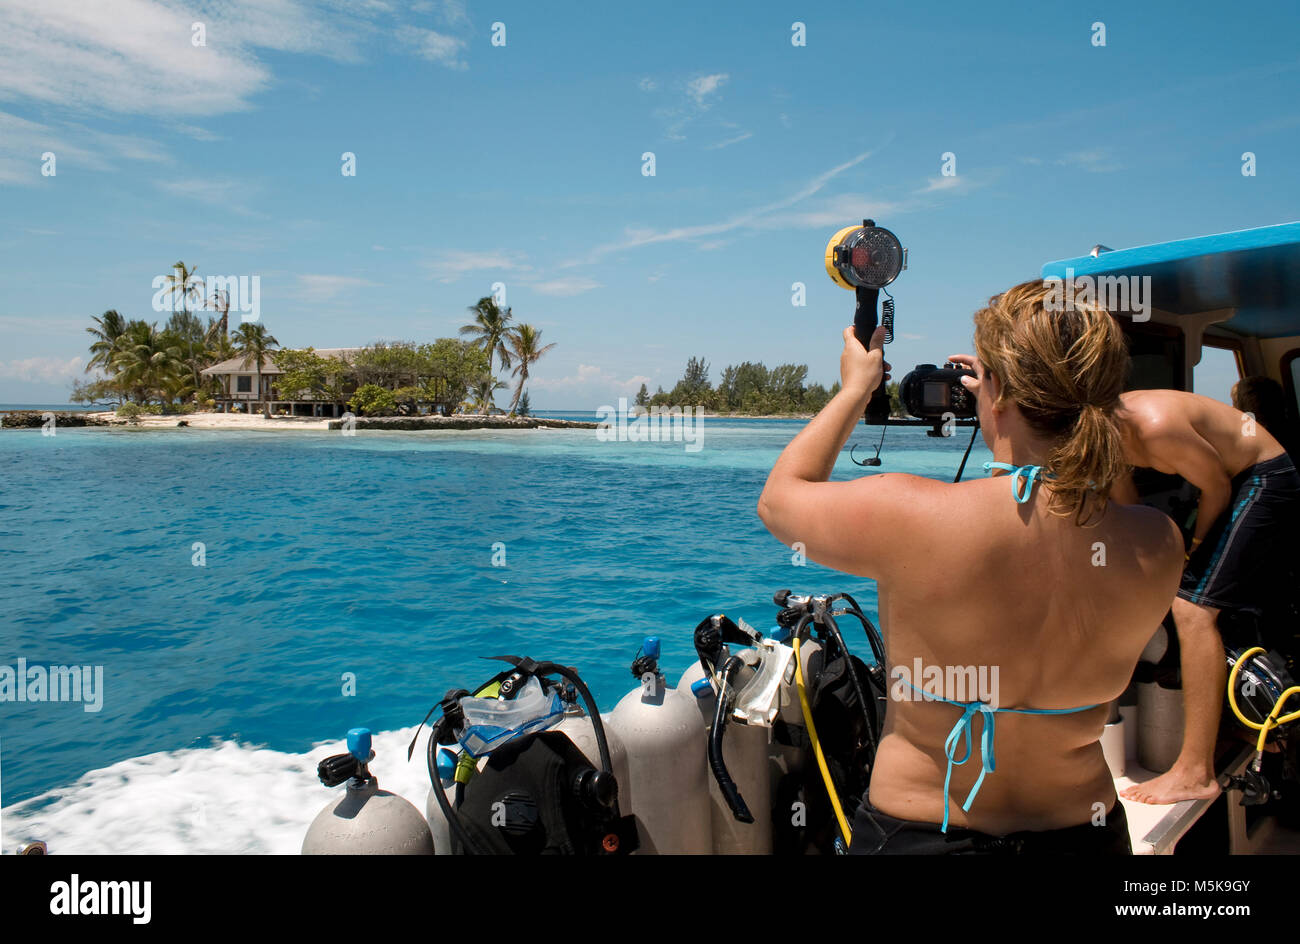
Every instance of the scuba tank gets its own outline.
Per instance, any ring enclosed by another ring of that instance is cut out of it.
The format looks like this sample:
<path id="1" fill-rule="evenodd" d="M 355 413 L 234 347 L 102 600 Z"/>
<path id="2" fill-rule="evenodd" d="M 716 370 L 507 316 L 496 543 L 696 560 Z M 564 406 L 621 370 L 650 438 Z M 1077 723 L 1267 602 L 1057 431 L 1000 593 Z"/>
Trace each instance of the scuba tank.
<path id="1" fill-rule="evenodd" d="M 714 777 L 708 781 L 713 852 L 717 854 L 770 854 L 772 850 L 771 794 L 772 782 L 768 753 L 770 728 L 732 723 L 727 727 L 722 754 L 726 770 L 730 773 L 739 792 L 752 812 L 753 821 L 748 823 L 737 820 Z M 697 749 L 706 752 L 716 713 L 717 695 L 698 660 L 684 672 L 677 685 L 678 690 L 692 692 L 701 717 Z M 732 684 L 743 686 L 754 676 L 752 667 L 747 666 L 733 677 Z"/>
<path id="2" fill-rule="evenodd" d="M 707 763 L 701 740 L 700 712 L 690 691 L 670 688 L 658 666 L 659 640 L 648 636 L 632 666 L 632 674 L 642 682 L 621 700 L 610 715 L 609 722 L 627 748 L 629 810 L 636 822 L 638 839 L 643 852 L 663 854 L 710 854 L 712 849 Z"/>
<path id="3" fill-rule="evenodd" d="M 769 755 L 772 744 L 772 726 L 783 691 L 790 651 L 766 641 L 742 620 L 738 625 L 723 614 L 708 617 L 695 628 L 694 641 L 699 659 L 682 674 L 677 690 L 692 692 L 702 717 L 705 748 L 712 774 L 709 786 L 714 854 L 770 854 L 772 850 L 772 770 Z M 730 645 L 744 646 L 733 656 Z"/>
<path id="4" fill-rule="evenodd" d="M 774 726 L 774 740 L 802 750 L 813 762 L 799 764 L 781 779 L 774 792 L 774 851 L 780 854 L 803 854 L 811 850 L 827 853 L 844 853 L 851 842 L 851 822 L 855 808 L 866 791 L 887 704 L 884 645 L 880 633 L 849 594 L 797 595 L 783 589 L 772 598 L 779 608 L 777 624 L 787 632 L 797 654 L 796 703 L 802 724 L 798 727 L 779 715 Z M 849 615 L 861 622 L 872 652 L 870 666 L 850 653 L 834 617 Z M 821 645 L 809 652 L 814 640 Z M 842 609 L 833 608 L 842 600 Z"/>
<path id="5" fill-rule="evenodd" d="M 323 786 L 332 787 L 347 782 L 347 788 L 340 798 L 326 806 L 314 819 L 304 839 L 301 852 L 306 855 L 380 854 L 433 855 L 434 844 L 428 825 L 415 807 L 400 796 L 379 789 L 378 780 L 369 772 L 368 765 L 374 758 L 371 733 L 367 728 L 354 728 L 347 733 L 348 753 L 328 757 L 318 764 L 318 776 Z"/>
<path id="6" fill-rule="evenodd" d="M 447 803 L 454 802 L 456 790 L 454 775 L 459 756 L 449 748 L 437 747 L 436 769 L 438 773 L 439 782 L 431 787 L 426 799 L 425 817 L 434 841 L 435 853 L 439 855 L 451 855 L 453 851 L 450 823 L 442 811 L 442 807 L 434 793 L 435 790 L 443 791 Z"/>

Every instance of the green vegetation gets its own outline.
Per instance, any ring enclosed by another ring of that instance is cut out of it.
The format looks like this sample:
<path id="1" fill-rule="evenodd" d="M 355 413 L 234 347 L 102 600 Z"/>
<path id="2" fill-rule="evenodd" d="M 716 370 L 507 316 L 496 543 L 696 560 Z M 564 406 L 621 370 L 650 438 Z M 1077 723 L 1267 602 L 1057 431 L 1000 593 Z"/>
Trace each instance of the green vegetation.
<path id="1" fill-rule="evenodd" d="M 485 415 L 503 412 L 496 407 L 494 401 L 494 396 L 497 391 L 507 389 L 507 385 L 488 374 L 482 374 L 470 388 L 469 399 L 463 405 L 464 411 Z"/>
<path id="2" fill-rule="evenodd" d="M 126 419 L 131 425 L 135 425 L 144 411 L 138 404 L 128 402 L 121 405 L 116 411 L 116 415 Z"/>
<path id="3" fill-rule="evenodd" d="M 93 339 L 85 372 L 99 375 L 87 381 L 73 382 L 72 402 L 133 405 L 148 413 L 147 407 L 155 407 L 157 412 L 180 412 L 186 404 L 193 406 L 213 399 L 220 391 L 217 382 L 202 377 L 202 369 L 236 354 L 224 331 L 224 310 L 222 319 L 209 319 L 206 324 L 189 309 L 207 304 L 202 294 L 203 284 L 192 268 L 179 261 L 166 279 L 166 294 L 179 302 L 181 310 L 173 313 L 163 329 L 154 322 L 126 318 L 114 309 L 107 310 L 86 329 Z"/>
<path id="4" fill-rule="evenodd" d="M 272 353 L 272 361 L 282 372 L 277 383 L 278 390 L 289 399 L 314 399 L 330 402 L 343 402 L 348 376 L 348 365 L 341 359 L 316 355 L 314 348 L 310 347 L 302 350 L 284 349 Z"/>
<path id="5" fill-rule="evenodd" d="M 473 321 L 460 329 L 461 336 L 470 336 L 472 344 L 487 356 L 488 363 L 484 376 L 474 383 L 487 382 L 491 389 L 486 399 L 478 401 L 488 411 L 493 410 L 491 393 L 496 390 L 497 379 L 491 376 L 491 362 L 494 357 L 498 359 L 502 369 L 512 369 L 512 375 L 518 379 L 514 395 L 510 403 L 509 415 L 516 415 L 530 369 L 542 356 L 555 347 L 554 343 L 541 345 L 541 330 L 529 324 L 513 324 L 511 308 L 501 309 L 491 296 L 482 298 L 468 309 L 474 317 Z"/>
<path id="6" fill-rule="evenodd" d="M 73 402 L 118 404 L 121 415 L 134 422 L 141 414 L 212 409 L 228 394 L 218 378 L 204 378 L 203 369 L 235 357 L 256 379 L 246 410 L 260 404 L 265 416 L 274 400 L 311 400 L 326 403 L 346 403 L 363 415 L 413 414 L 427 411 L 450 415 L 459 410 L 501 412 L 492 401 L 508 385 L 493 375 L 494 361 L 518 379 L 509 409 L 526 415 L 531 406 L 523 389 L 536 362 L 556 345 L 541 343 L 541 331 L 530 325 L 513 323 L 510 308 L 501 309 L 487 296 L 469 308 L 475 320 L 460 330 L 468 339 L 442 338 L 431 343 L 379 342 L 358 350 L 348 359 L 319 355 L 314 348 L 283 349 L 262 322 L 244 322 L 231 334 L 228 323 L 229 297 L 222 291 L 204 300 L 196 269 L 177 262 L 163 292 L 181 307 L 160 330 L 156 322 L 126 318 L 113 308 L 92 320 L 87 372 L 98 375 L 73 384 Z M 269 361 L 279 370 L 265 400 L 262 374 Z M 191 309 L 206 308 L 220 313 L 204 322 Z"/>
<path id="7" fill-rule="evenodd" d="M 821 383 L 807 384 L 808 365 L 783 364 L 770 369 L 761 363 L 746 362 L 724 368 L 716 388 L 709 381 L 710 365 L 702 358 L 691 357 L 688 361 L 684 374 L 671 391 L 665 392 L 661 385 L 654 395 L 649 395 L 646 385 L 642 384 L 634 402 L 641 406 L 698 406 L 713 412 L 764 415 L 817 413 L 841 390 L 838 381 L 828 391 Z M 887 383 L 893 415 L 902 415 L 897 382 Z"/>
<path id="8" fill-rule="evenodd" d="M 363 416 L 391 415 L 397 412 L 397 400 L 393 392 L 377 384 L 369 383 L 359 387 L 348 402 L 350 408 L 355 412 Z"/>
<path id="9" fill-rule="evenodd" d="M 237 352 L 242 355 L 242 365 L 246 368 L 252 365 L 256 372 L 255 399 L 261 399 L 263 390 L 262 377 L 262 367 L 264 359 L 271 350 L 279 345 L 278 341 L 267 332 L 265 325 L 259 322 L 248 322 L 240 325 L 234 336 L 234 342 Z M 263 400 L 263 410 L 266 417 L 270 417 L 270 403 Z"/>
<path id="10" fill-rule="evenodd" d="M 759 414 L 813 413 L 819 411 L 840 388 L 837 382 L 829 391 L 821 384 L 807 384 L 808 366 L 785 364 L 770 369 L 761 363 L 746 362 L 724 368 L 716 388 L 709 381 L 709 364 L 702 358 L 691 357 L 682 377 L 670 392 L 665 392 L 661 386 L 653 396 L 648 396 L 644 383 L 635 401 L 641 405 L 696 405 L 715 412 Z"/>

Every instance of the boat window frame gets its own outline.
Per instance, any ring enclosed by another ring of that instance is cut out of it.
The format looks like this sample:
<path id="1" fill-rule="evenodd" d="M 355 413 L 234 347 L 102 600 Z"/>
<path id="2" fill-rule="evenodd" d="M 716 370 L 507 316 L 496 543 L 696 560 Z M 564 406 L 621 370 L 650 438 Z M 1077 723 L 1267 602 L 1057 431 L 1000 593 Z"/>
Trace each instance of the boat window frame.
<path id="1" fill-rule="evenodd" d="M 1201 340 L 1201 348 L 1213 348 L 1217 350 L 1228 350 L 1233 352 L 1237 376 L 1233 386 L 1246 376 L 1244 360 L 1244 349 L 1243 340 L 1239 338 L 1233 338 L 1203 333 Z M 1200 366 L 1199 358 L 1196 367 Z M 1193 371 L 1193 380 L 1194 382 L 1195 371 Z"/>
<path id="2" fill-rule="evenodd" d="M 1127 338 L 1140 335 L 1156 339 L 1174 341 L 1177 356 L 1175 364 L 1174 382 L 1181 385 L 1175 388 L 1186 391 L 1192 378 L 1192 372 L 1187 369 L 1186 361 L 1187 335 L 1181 326 L 1159 322 L 1134 322 L 1130 320 L 1116 318 Z M 1132 380 L 1131 373 L 1125 384 L 1125 390 L 1151 388 L 1136 388 L 1130 386 Z"/>
<path id="3" fill-rule="evenodd" d="M 1279 365 L 1283 386 L 1288 398 L 1289 405 L 1300 415 L 1300 403 L 1297 399 L 1297 389 L 1292 375 L 1291 364 L 1300 357 L 1300 348 L 1290 348 L 1279 357 Z"/>

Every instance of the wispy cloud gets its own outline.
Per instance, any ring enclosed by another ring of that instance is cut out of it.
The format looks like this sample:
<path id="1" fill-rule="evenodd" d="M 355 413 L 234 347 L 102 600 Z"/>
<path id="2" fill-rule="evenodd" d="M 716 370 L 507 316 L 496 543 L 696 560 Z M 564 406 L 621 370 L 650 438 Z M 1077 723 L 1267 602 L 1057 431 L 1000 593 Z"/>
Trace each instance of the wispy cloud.
<path id="1" fill-rule="evenodd" d="M 941 176 L 929 178 L 925 186 L 914 191 L 914 193 L 921 194 L 957 189 L 965 185 L 966 179 L 957 175 Z"/>
<path id="2" fill-rule="evenodd" d="M 297 277 L 299 290 L 303 297 L 310 301 L 323 301 L 332 299 L 347 291 L 360 288 L 374 287 L 380 284 L 370 280 L 358 277 L 322 274 L 299 274 Z"/>
<path id="3" fill-rule="evenodd" d="M 69 358 L 49 357 L 33 357 L 5 362 L 0 360 L 0 379 L 21 381 L 54 383 L 71 380 L 83 376 L 86 361 L 81 355 Z"/>
<path id="4" fill-rule="evenodd" d="M 529 386 L 547 390 L 560 390 L 572 394 L 588 391 L 597 394 L 612 392 L 619 394 L 634 394 L 643 383 L 648 384 L 652 381 L 650 377 L 641 375 L 621 378 L 613 372 L 603 367 L 587 364 L 579 364 L 575 372 L 563 377 L 552 378 L 529 376 Z"/>
<path id="5" fill-rule="evenodd" d="M 729 73 L 715 73 L 696 76 L 677 86 L 679 98 L 675 103 L 665 104 L 654 111 L 653 115 L 663 123 L 665 135 L 672 140 L 684 140 L 687 127 L 706 113 L 713 105 L 719 89 L 729 80 Z M 647 92 L 656 88 L 653 80 L 642 79 L 641 88 Z"/>
<path id="6" fill-rule="evenodd" d="M 414 12 L 435 14 L 445 26 L 456 26 L 468 24 L 469 19 L 465 4 L 460 0 L 418 0 L 410 5 Z"/>
<path id="7" fill-rule="evenodd" d="M 660 230 L 652 229 L 629 230 L 622 241 L 602 245 L 594 249 L 584 259 L 567 262 L 565 267 L 595 262 L 609 254 L 661 243 L 707 239 L 745 228 L 760 229 L 800 222 L 806 214 L 780 215 L 785 211 L 818 194 L 837 177 L 871 157 L 876 151 L 870 150 L 861 153 L 817 175 L 806 184 L 788 196 L 732 216 L 720 221 Z M 805 225 L 822 225 L 819 214 L 813 214 L 814 219 Z"/>
<path id="8" fill-rule="evenodd" d="M 410 47 L 417 56 L 455 70 L 464 70 L 469 67 L 461 57 L 466 45 L 465 40 L 432 30 L 411 26 L 404 26 L 397 31 L 398 39 Z"/>
<path id="9" fill-rule="evenodd" d="M 472 272 L 489 271 L 527 273 L 532 271 L 532 267 L 522 262 L 523 257 L 508 250 L 478 251 L 448 250 L 437 253 L 433 258 L 421 263 L 422 268 L 433 278 L 444 283 L 451 283 Z"/>
<path id="10" fill-rule="evenodd" d="M 222 136 L 209 131 L 201 127 L 182 123 L 178 124 L 173 124 L 172 128 L 196 140 L 203 142 L 210 142 L 222 140 Z"/>
<path id="11" fill-rule="evenodd" d="M 601 283 L 591 278 L 583 277 L 568 277 L 539 282 L 532 284 L 531 288 L 544 295 L 562 297 L 570 297 L 585 293 L 601 287 Z"/>
<path id="12" fill-rule="evenodd" d="M 731 145 L 745 141 L 753 136 L 752 132 L 744 132 L 744 133 L 711 145 L 706 146 L 706 150 L 722 149 Z"/>
<path id="13" fill-rule="evenodd" d="M 463 2 L 454 0 L 430 5 L 446 32 L 403 25 L 407 11 L 397 5 L 371 0 L 120 0 L 110 3 L 79 0 L 3 0 L 0 9 L 0 98 L 57 105 L 94 113 L 204 116 L 245 110 L 272 83 L 272 69 L 260 58 L 264 52 L 312 55 L 349 63 L 361 62 L 376 48 L 387 54 L 395 31 L 416 55 L 452 68 L 465 68 L 460 56 L 466 42 L 452 33 L 469 25 Z M 207 141 L 201 129 L 183 125 L 176 130 Z M 201 23 L 201 35 L 192 27 Z"/>
<path id="14" fill-rule="evenodd" d="M 1110 148 L 1098 148 L 1094 149 L 1074 152 L 1063 155 L 1054 162 L 1059 166 L 1067 166 L 1080 168 L 1087 172 L 1096 173 L 1110 172 L 1122 169 L 1120 164 L 1115 161 Z"/>
<path id="15" fill-rule="evenodd" d="M 52 333 L 82 332 L 87 324 L 85 319 L 66 318 L 42 316 L 22 316 L 0 315 L 0 330 L 48 335 Z"/>
<path id="16" fill-rule="evenodd" d="M 687 92 L 697 105 L 703 108 L 709 107 L 708 97 L 715 93 L 730 77 L 726 72 L 696 77 L 687 83 Z"/>
<path id="17" fill-rule="evenodd" d="M 214 42 L 206 48 L 191 45 L 191 24 L 199 17 L 166 3 L 135 0 L 112 4 L 85 3 L 74 0 L 9 0 L 0 7 L 0 57 L 7 65 L 0 73 L 0 97 L 117 113 L 196 114 L 237 110 L 245 106 L 247 97 L 267 86 L 270 72 L 250 55 L 246 45 Z M 208 24 L 215 34 L 217 22 Z"/>
<path id="18" fill-rule="evenodd" d="M 34 184 L 42 180 L 43 154 L 50 153 L 54 155 L 55 176 L 70 169 L 113 170 L 118 160 L 170 163 L 172 156 L 155 141 L 137 136 L 96 131 L 76 124 L 57 127 L 27 120 L 5 112 L 0 112 L 0 184 Z"/>
<path id="19" fill-rule="evenodd" d="M 0 111 L 0 184 L 33 184 L 50 179 L 42 176 L 43 154 L 53 153 L 55 159 L 53 165 L 56 174 L 62 169 L 79 167 L 101 170 L 111 169 L 112 164 L 101 152 L 70 143 L 69 132 Z M 106 135 L 103 142 L 109 144 L 121 139 L 116 136 Z"/>
<path id="20" fill-rule="evenodd" d="M 242 215 L 264 217 L 266 213 L 250 208 L 245 201 L 255 194 L 247 181 L 233 178 L 207 177 L 182 178 L 156 181 L 156 187 L 168 195 L 190 199 Z"/>

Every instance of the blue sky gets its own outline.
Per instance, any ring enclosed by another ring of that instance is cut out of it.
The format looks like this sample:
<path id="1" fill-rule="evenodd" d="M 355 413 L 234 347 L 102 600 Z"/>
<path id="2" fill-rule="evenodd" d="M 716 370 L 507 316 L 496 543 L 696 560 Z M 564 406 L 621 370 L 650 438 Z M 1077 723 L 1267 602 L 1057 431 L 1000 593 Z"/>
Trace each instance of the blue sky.
<path id="1" fill-rule="evenodd" d="M 898 339 L 887 354 L 897 369 L 970 348 L 971 315 L 990 295 L 1098 242 L 1117 248 L 1300 219 L 1300 16 L 1294 3 L 1052 3 L 910 4 L 383 2 L 89 0 L 2 0 L 0 13 L 0 402 L 61 402 L 84 364 L 89 319 L 109 308 L 152 319 L 153 280 L 180 259 L 207 275 L 259 275 L 262 319 L 283 345 L 327 347 L 454 335 L 472 302 L 503 281 L 513 312 L 559 345 L 535 368 L 531 400 L 538 409 L 591 409 L 646 384 L 670 388 L 692 354 L 720 368 L 745 360 L 804 363 L 828 386 L 836 378 L 841 328 L 852 319 L 852 297 L 827 279 L 821 261 L 829 234 L 870 215 L 910 248 L 910 267 L 895 284 Z M 807 284 L 807 307 L 791 307 L 791 283 Z M 1257 154 L 1257 177 L 1241 175 L 1242 152 Z M 943 153 L 956 154 L 956 177 L 940 176 Z M 794 22 L 806 23 L 806 47 L 790 44 Z M 356 176 L 340 173 L 342 152 L 356 154 Z M 56 176 L 41 176 L 43 153 L 56 154 Z M 192 45 L 192 23 L 204 23 L 207 46 Z M 1093 22 L 1105 23 L 1106 46 L 1093 46 Z M 645 151 L 655 152 L 655 177 L 641 174 Z M 493 23 L 505 24 L 505 46 L 492 46 Z"/>

